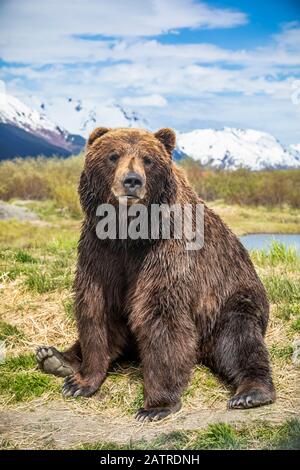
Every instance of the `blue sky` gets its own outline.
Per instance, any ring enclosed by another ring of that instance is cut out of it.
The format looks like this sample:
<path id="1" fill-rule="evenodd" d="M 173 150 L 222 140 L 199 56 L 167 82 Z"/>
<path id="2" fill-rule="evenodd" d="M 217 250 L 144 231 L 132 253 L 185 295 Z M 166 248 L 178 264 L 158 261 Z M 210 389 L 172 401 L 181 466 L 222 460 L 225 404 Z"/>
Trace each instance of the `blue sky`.
<path id="1" fill-rule="evenodd" d="M 79 98 L 95 104 L 117 102 L 137 111 L 148 120 L 150 127 L 172 126 L 182 131 L 200 127 L 249 127 L 270 132 L 286 144 L 300 142 L 300 6 L 298 1 L 216 0 L 212 1 L 182 0 L 85 0 L 40 2 L 36 0 L 0 0 L 0 76 L 8 92 L 25 99 L 32 95 L 46 101 L 68 96 Z"/>

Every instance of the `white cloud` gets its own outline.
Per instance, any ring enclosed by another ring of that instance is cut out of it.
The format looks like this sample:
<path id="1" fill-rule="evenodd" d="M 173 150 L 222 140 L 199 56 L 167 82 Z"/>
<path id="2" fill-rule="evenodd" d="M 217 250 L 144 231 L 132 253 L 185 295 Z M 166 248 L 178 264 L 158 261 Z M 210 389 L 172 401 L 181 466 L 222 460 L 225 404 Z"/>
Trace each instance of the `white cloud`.
<path id="1" fill-rule="evenodd" d="M 273 36 L 276 41 L 281 48 L 287 48 L 296 51 L 300 52 L 300 22 L 296 22 L 285 23 L 287 24 L 283 25 L 283 29 L 280 33 Z"/>
<path id="2" fill-rule="evenodd" d="M 203 2 L 197 2 L 193 0 L 115 0 L 111 2 L 104 0 L 89 0 L 85 3 L 81 0 L 54 0 L 42 3 L 38 0 L 29 0 L 21 2 L 17 0 L 9 0 L 1 3 L 0 27 L 2 39 L 0 43 L 1 55 L 4 60 L 37 63 L 48 63 L 54 61 L 72 62 L 78 60 L 88 61 L 105 59 L 109 43 L 99 41 L 80 41 L 77 36 L 84 35 L 100 35 L 108 37 L 141 37 L 157 35 L 183 28 L 226 28 L 245 24 L 247 19 L 244 13 L 228 9 L 214 8 Z"/>
<path id="3" fill-rule="evenodd" d="M 293 77 L 298 77 L 300 61 L 300 24 L 293 22 L 285 25 L 280 33 L 271 37 L 268 46 L 244 50 L 232 50 L 205 43 L 193 44 L 166 44 L 146 36 L 157 35 L 182 28 L 199 28 L 230 27 L 243 23 L 247 20 L 243 13 L 213 9 L 205 3 L 188 0 L 116 0 L 112 2 L 91 0 L 84 2 L 77 0 L 71 2 L 54 0 L 42 4 L 32 0 L 22 2 L 11 0 L 0 2 L 0 57 L 7 61 L 28 63 L 28 65 L 3 67 L 0 71 L 2 79 L 9 78 L 8 91 L 20 96 L 29 94 L 33 91 L 43 99 L 69 96 L 87 99 L 99 105 L 116 101 L 133 108 L 137 107 L 156 126 L 174 124 L 179 130 L 194 127 L 204 122 L 228 125 L 260 127 L 284 139 L 297 140 L 291 135 L 299 135 L 299 109 L 292 104 L 291 99 Z M 97 41 L 80 39 L 78 35 L 87 33 L 103 35 Z"/>

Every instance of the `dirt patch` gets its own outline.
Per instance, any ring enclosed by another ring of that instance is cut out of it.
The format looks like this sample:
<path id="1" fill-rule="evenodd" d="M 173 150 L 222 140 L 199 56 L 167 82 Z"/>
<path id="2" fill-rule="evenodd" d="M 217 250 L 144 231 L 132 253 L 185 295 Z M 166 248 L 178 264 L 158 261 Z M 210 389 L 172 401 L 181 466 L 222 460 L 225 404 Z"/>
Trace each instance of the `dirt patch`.
<path id="1" fill-rule="evenodd" d="M 0 220 L 4 220 L 15 219 L 21 221 L 35 221 L 39 220 L 39 218 L 36 214 L 25 207 L 21 207 L 16 205 L 6 203 L 2 201 L 0 203 Z"/>
<path id="2" fill-rule="evenodd" d="M 61 449 L 79 446 L 81 443 L 111 442 L 122 444 L 141 440 L 150 441 L 160 434 L 183 430 L 197 430 L 206 428 L 208 425 L 222 422 L 237 425 L 256 423 L 260 421 L 267 422 L 271 424 L 278 424 L 288 418 L 295 417 L 300 417 L 300 413 L 291 409 L 283 410 L 274 405 L 262 408 L 243 411 L 236 410 L 232 411 L 220 410 L 183 410 L 177 414 L 161 422 L 142 424 L 135 421 L 133 416 L 112 416 L 108 413 L 89 414 L 75 409 L 65 401 L 59 400 L 46 403 L 42 400 L 37 400 L 14 410 L 5 411 L 0 414 L 0 436 L 4 441 L 8 441 L 22 449 L 34 448 L 35 449 L 48 447 Z"/>
<path id="3" fill-rule="evenodd" d="M 50 227 L 52 224 L 40 219 L 38 215 L 34 212 L 25 207 L 0 201 L 0 221 L 5 220 L 16 220 L 20 222 L 29 222 L 36 226 L 41 226 Z"/>

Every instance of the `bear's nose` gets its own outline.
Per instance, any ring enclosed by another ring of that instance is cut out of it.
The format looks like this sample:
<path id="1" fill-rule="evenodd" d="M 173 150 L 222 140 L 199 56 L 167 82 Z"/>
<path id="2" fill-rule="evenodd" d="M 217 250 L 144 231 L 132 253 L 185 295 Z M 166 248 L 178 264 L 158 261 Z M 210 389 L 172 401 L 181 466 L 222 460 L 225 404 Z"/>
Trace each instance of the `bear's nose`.
<path id="1" fill-rule="evenodd" d="M 136 191 L 136 190 L 141 188 L 143 184 L 143 179 L 139 174 L 132 172 L 126 175 L 123 180 L 123 185 L 126 190 L 130 192 Z"/>

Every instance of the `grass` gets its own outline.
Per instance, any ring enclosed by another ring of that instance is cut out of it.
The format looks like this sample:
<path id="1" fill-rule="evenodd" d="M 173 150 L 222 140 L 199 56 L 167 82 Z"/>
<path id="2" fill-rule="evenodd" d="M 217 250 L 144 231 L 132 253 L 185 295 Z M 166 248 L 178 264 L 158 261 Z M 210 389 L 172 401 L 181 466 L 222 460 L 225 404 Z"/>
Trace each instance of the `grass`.
<path id="1" fill-rule="evenodd" d="M 8 398 L 10 402 L 15 402 L 26 401 L 43 395 L 52 391 L 57 391 L 57 385 L 52 377 L 31 371 L 29 372 L 3 373 L 0 377 L 0 393 L 3 394 L 4 398 Z"/>
<path id="2" fill-rule="evenodd" d="M 300 233 L 300 214 L 299 209 L 293 208 L 287 205 L 284 205 L 280 207 L 269 207 L 261 205 L 255 206 L 243 206 L 236 204 L 227 204 L 222 200 L 215 200 L 208 203 L 234 231 L 238 235 L 243 235 L 253 233 Z"/>
<path id="3" fill-rule="evenodd" d="M 34 354 L 22 354 L 22 355 L 10 357 L 6 359 L 5 363 L 1 365 L 1 371 L 2 373 L 11 372 L 21 372 L 31 370 L 36 370 L 37 368 L 36 362 Z"/>
<path id="4" fill-rule="evenodd" d="M 157 437 L 149 441 L 142 440 L 132 441 L 126 444 L 120 444 L 113 442 L 104 442 L 82 443 L 74 448 L 78 450 L 189 450 L 251 450 L 255 449 L 266 450 L 300 450 L 300 421 L 297 419 L 288 419 L 277 425 L 271 425 L 267 422 L 255 422 L 251 425 L 237 425 L 233 426 L 222 422 L 209 425 L 206 429 L 195 431 L 175 431 L 168 433 L 162 433 Z M 13 449 L 18 448 L 15 442 L 4 439 L 0 443 L 0 449 Z M 50 443 L 47 448 L 53 448 Z"/>
<path id="5" fill-rule="evenodd" d="M 295 331 L 296 332 L 300 332 L 300 317 L 298 312 L 298 317 L 293 321 L 291 325 L 291 329 Z M 298 308 L 299 311 L 299 306 L 297 306 Z"/>
<path id="6" fill-rule="evenodd" d="M 199 431 L 179 431 L 161 435 L 150 442 L 140 441 L 124 445 L 118 445 L 115 443 L 104 442 L 91 444 L 87 443 L 82 444 L 78 449 L 87 450 L 131 450 L 135 449 L 148 450 L 221 450 L 252 449 L 281 449 L 300 450 L 300 422 L 296 419 L 290 419 L 279 425 L 270 425 L 267 423 L 257 423 L 252 426 L 232 426 L 225 423 L 220 423 L 209 425 L 207 429 Z"/>
<path id="7" fill-rule="evenodd" d="M 15 343 L 19 340 L 24 337 L 23 333 L 19 331 L 17 327 L 5 322 L 0 320 L 0 341 L 3 341 L 8 340 Z"/>
<path id="8" fill-rule="evenodd" d="M 7 357 L 6 362 L 0 365 L 0 407 L 17 409 L 25 404 L 35 407 L 36 399 L 48 400 L 59 399 L 62 380 L 40 373 L 36 368 L 33 354 L 36 347 L 41 344 L 52 344 L 61 349 L 71 344 L 77 335 L 74 320 L 72 287 L 76 257 L 76 249 L 80 226 L 80 221 L 59 209 L 53 201 L 29 201 L 28 206 L 38 212 L 44 225 L 6 221 L 0 221 L 0 340 L 5 342 Z M 281 244 L 274 244 L 270 251 L 259 251 L 250 253 L 254 263 L 267 288 L 271 304 L 270 322 L 266 339 L 270 352 L 278 398 L 274 410 L 297 410 L 296 390 L 298 373 L 292 362 L 292 344 L 299 337 L 300 321 L 299 301 L 300 261 L 295 251 L 285 249 Z M 269 428 L 266 424 L 245 429 L 227 425 L 223 423 L 198 432 L 186 432 L 162 436 L 149 444 L 155 448 L 232 448 L 244 448 L 292 445 L 285 443 L 285 437 L 290 435 L 289 442 L 294 442 L 299 431 L 296 424 Z M 132 364 L 122 364 L 113 368 L 98 395 L 88 400 L 80 399 L 75 402 L 68 400 L 66 405 L 85 413 L 108 413 L 112 416 L 130 416 L 143 404 L 142 373 L 140 367 Z M 224 410 L 230 391 L 204 366 L 197 366 L 190 384 L 183 397 L 184 409 Z M 285 227 L 285 221 L 292 231 L 299 223 L 299 215 L 296 209 L 283 209 L 281 222 L 279 222 L 280 209 L 268 210 L 262 208 L 227 207 L 219 202 L 214 205 L 236 233 L 246 232 L 260 226 L 269 218 Z M 105 448 L 119 448 L 117 444 L 98 443 Z M 146 443 L 134 443 L 132 448 L 138 448 Z"/>
<path id="9" fill-rule="evenodd" d="M 278 358 L 281 359 L 285 359 L 283 360 L 288 361 L 291 359 L 293 351 L 293 347 L 291 346 L 277 347 L 279 346 L 273 345 L 272 346 L 269 350 L 271 358 L 274 359 Z"/>
<path id="10" fill-rule="evenodd" d="M 300 284 L 299 279 L 295 279 L 283 278 L 278 273 L 273 275 L 263 276 L 263 281 L 269 295 L 269 299 L 274 303 L 279 302 L 283 302 L 292 303 L 300 301 Z"/>
<path id="11" fill-rule="evenodd" d="M 57 228 L 55 238 L 50 237 L 44 241 L 44 233 L 36 229 L 33 246 L 28 246 L 23 237 L 28 237 L 30 232 L 25 225 L 23 235 L 19 239 L 19 245 L 28 247 L 25 249 L 12 246 L 4 248 L 7 242 L 5 235 L 0 242 L 3 248 L 0 253 L 0 279 L 5 280 L 5 279 L 14 280 L 19 279 L 27 290 L 39 293 L 54 291 L 58 289 L 66 289 L 71 287 L 73 280 L 73 268 L 75 257 L 77 238 L 73 237 L 71 230 L 65 230 L 63 235 L 57 236 Z M 14 227 L 16 222 L 12 221 L 10 222 Z M 22 228 L 18 226 L 19 231 Z"/>
<path id="12" fill-rule="evenodd" d="M 276 267 L 282 265 L 287 269 L 294 271 L 300 269 L 300 264 L 299 257 L 295 248 L 293 247 L 286 247 L 283 243 L 279 243 L 274 240 L 271 245 L 271 249 L 269 250 L 264 249 L 255 251 L 252 252 L 252 259 L 255 263 L 257 265 L 261 267 Z"/>
<path id="13" fill-rule="evenodd" d="M 15 254 L 15 260 L 16 262 L 25 263 L 35 263 L 38 261 L 30 255 L 27 251 L 23 250 L 17 250 L 17 251 Z"/>
<path id="14" fill-rule="evenodd" d="M 36 371 L 37 368 L 35 358 L 33 354 L 21 355 L 15 357 L 11 357 L 2 364 L 0 364 L 0 394 L 11 402 L 17 402 L 26 401 L 41 396 L 45 393 L 56 391 L 57 387 L 54 377 L 48 376 Z"/>
<path id="15" fill-rule="evenodd" d="M 66 314 L 72 321 L 74 318 L 74 302 L 73 298 L 68 298 L 63 301 L 63 306 Z"/>
<path id="16" fill-rule="evenodd" d="M 71 270 L 69 269 L 64 270 L 63 267 L 58 267 L 54 265 L 52 270 L 47 270 L 47 268 L 42 272 L 38 269 L 35 270 L 27 274 L 24 284 L 29 290 L 34 291 L 38 293 L 43 293 L 57 290 L 58 289 L 70 288 L 73 282 L 73 278 Z"/>

